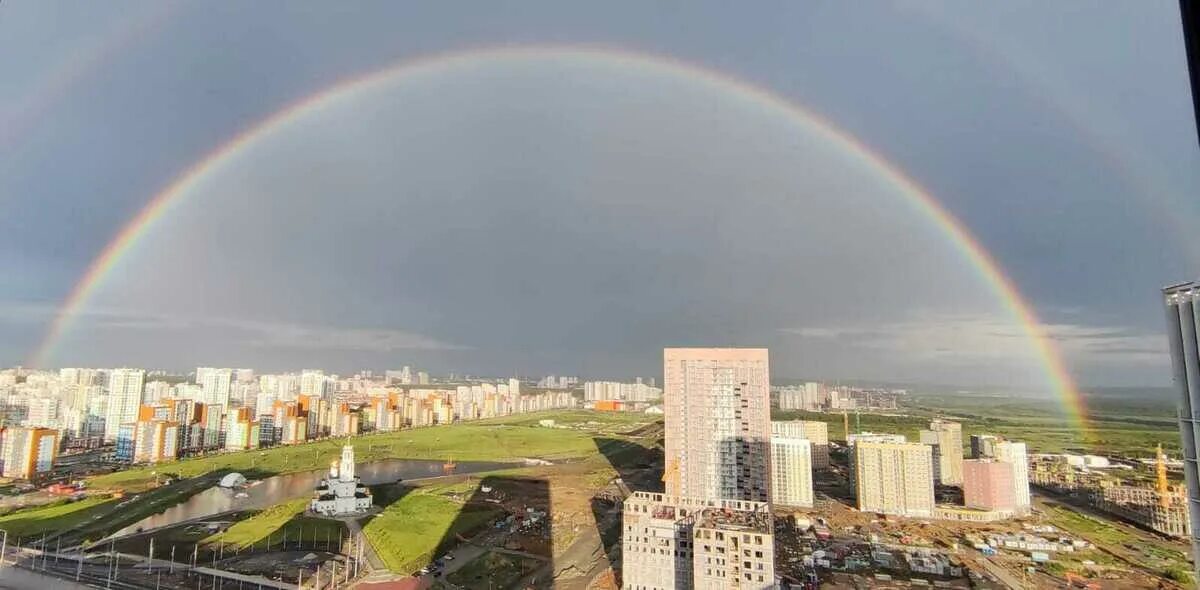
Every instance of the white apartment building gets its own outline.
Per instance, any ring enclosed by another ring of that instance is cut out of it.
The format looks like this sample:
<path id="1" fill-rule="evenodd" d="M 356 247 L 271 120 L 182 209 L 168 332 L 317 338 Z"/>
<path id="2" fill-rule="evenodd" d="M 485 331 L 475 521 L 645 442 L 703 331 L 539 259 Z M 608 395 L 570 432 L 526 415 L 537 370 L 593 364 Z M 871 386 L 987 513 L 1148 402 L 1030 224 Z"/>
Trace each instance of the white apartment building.
<path id="1" fill-rule="evenodd" d="M 910 517 L 932 518 L 934 509 L 932 449 L 927 445 L 919 443 L 873 442 L 859 441 L 854 446 L 854 475 L 858 508 L 860 511 Z"/>
<path id="2" fill-rule="evenodd" d="M 121 424 L 136 422 L 138 409 L 142 400 L 145 371 L 140 369 L 121 368 L 110 371 L 108 382 L 108 400 L 104 431 L 104 437 L 105 443 L 115 441 Z"/>
<path id="3" fill-rule="evenodd" d="M 800 438 L 812 442 L 812 467 L 817 470 L 828 469 L 830 465 L 829 452 L 828 425 L 824 422 L 818 421 L 792 420 L 794 421 L 772 421 L 772 436 L 781 436 L 791 438 Z"/>
<path id="4" fill-rule="evenodd" d="M 813 507 L 812 443 L 807 439 L 778 436 L 771 438 L 771 464 L 772 468 L 771 487 L 772 504 L 796 507 Z"/>
<path id="5" fill-rule="evenodd" d="M 768 350 L 763 348 L 666 348 L 664 352 L 665 476 L 666 490 L 669 495 L 702 499 L 735 499 L 768 502 L 770 498 L 770 412 Z"/>
<path id="6" fill-rule="evenodd" d="M 1031 508 L 1031 498 L 1029 485 L 1027 447 L 1025 443 L 1005 440 L 995 442 L 992 447 L 997 460 L 1011 464 L 1013 469 L 1014 503 L 1015 511 L 1019 514 L 1028 514 Z"/>

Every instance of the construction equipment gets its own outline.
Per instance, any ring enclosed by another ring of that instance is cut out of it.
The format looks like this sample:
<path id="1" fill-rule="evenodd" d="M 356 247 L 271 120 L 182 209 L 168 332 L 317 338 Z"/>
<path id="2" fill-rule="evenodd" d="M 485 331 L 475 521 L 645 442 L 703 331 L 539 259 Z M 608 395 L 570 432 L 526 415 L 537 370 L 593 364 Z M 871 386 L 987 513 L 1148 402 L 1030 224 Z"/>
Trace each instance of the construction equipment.
<path id="1" fill-rule="evenodd" d="M 1167 510 L 1170 506 L 1170 501 L 1166 462 L 1166 457 L 1163 452 L 1161 443 L 1157 445 L 1156 462 L 1156 474 L 1157 478 L 1156 487 L 1160 507 Z"/>

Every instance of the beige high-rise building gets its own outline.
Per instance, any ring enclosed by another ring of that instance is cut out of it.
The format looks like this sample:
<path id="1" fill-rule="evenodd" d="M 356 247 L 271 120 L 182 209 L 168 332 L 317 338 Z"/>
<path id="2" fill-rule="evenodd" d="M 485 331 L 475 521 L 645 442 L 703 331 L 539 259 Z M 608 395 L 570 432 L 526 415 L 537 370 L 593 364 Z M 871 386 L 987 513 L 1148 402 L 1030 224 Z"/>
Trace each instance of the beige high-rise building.
<path id="1" fill-rule="evenodd" d="M 920 435 L 920 442 L 932 446 L 934 466 L 934 480 L 944 485 L 961 486 L 963 482 L 963 449 L 962 428 L 960 423 L 936 419 L 931 422 L 929 430 L 921 430 Z"/>
<path id="2" fill-rule="evenodd" d="M 770 416 L 768 351 L 762 348 L 666 348 L 664 352 L 665 476 L 666 490 L 669 495 L 703 499 L 734 499 L 768 502 L 770 498 L 769 464 Z"/>
<path id="3" fill-rule="evenodd" d="M 773 504 L 797 507 L 813 507 L 813 480 L 812 443 L 807 439 L 779 436 L 771 438 L 771 495 Z"/>
<path id="4" fill-rule="evenodd" d="M 932 450 L 929 445 L 918 443 L 900 443 L 859 441 L 854 446 L 854 474 L 858 507 L 859 511 L 911 517 L 932 518 L 934 507 Z"/>
<path id="5" fill-rule="evenodd" d="M 630 590 L 725 589 L 761 590 L 774 587 L 773 529 L 769 505 L 761 502 L 683 498 L 648 492 L 635 492 L 624 501 L 622 519 L 622 567 L 623 588 Z"/>
<path id="6" fill-rule="evenodd" d="M 1019 514 L 1028 514 L 1031 508 L 1031 499 L 1028 470 L 1027 445 L 1022 442 L 1004 440 L 996 442 L 993 446 L 996 460 L 1012 465 L 1013 475 L 1012 480 L 1014 488 L 1014 509 Z"/>
<path id="7" fill-rule="evenodd" d="M 819 470 L 828 469 L 830 465 L 829 455 L 828 424 L 820 421 L 792 420 L 794 421 L 772 421 L 772 435 L 794 438 L 800 438 L 810 441 L 812 445 L 812 467 Z"/>

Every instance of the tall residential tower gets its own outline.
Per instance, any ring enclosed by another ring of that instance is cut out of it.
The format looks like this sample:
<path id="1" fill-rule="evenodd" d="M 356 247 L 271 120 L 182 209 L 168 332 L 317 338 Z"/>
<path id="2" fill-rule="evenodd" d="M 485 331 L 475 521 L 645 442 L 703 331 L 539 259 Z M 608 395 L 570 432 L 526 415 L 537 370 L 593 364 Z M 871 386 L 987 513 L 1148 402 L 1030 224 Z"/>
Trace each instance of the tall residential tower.
<path id="1" fill-rule="evenodd" d="M 1198 473 L 1196 425 L 1200 418 L 1200 346 L 1197 335 L 1200 330 L 1200 316 L 1196 305 L 1200 299 L 1200 283 L 1190 282 L 1164 288 L 1163 293 L 1166 307 L 1168 340 L 1173 369 L 1173 380 L 1179 396 L 1178 419 L 1191 524 L 1194 566 L 1196 573 L 1200 576 L 1200 478 Z"/>
<path id="2" fill-rule="evenodd" d="M 703 500 L 725 499 L 770 502 L 770 441 L 771 437 L 768 352 L 766 348 L 666 348 L 664 352 L 665 483 L 667 495 Z"/>

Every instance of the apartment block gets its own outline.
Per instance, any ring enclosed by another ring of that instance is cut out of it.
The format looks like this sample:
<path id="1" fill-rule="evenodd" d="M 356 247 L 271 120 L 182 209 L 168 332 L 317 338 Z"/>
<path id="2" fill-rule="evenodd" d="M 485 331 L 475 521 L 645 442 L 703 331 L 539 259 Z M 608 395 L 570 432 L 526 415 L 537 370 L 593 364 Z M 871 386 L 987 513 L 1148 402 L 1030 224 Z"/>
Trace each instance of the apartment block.
<path id="1" fill-rule="evenodd" d="M 860 511 L 910 517 L 932 518 L 934 509 L 932 449 L 928 445 L 917 443 L 859 442 L 854 445 L 854 475 L 858 508 Z"/>
<path id="2" fill-rule="evenodd" d="M 768 350 L 760 348 L 669 348 L 664 350 L 664 412 L 665 424 L 666 490 L 670 495 L 706 499 L 736 499 L 766 502 L 770 499 L 769 464 L 770 412 Z"/>
<path id="3" fill-rule="evenodd" d="M 634 492 L 623 504 L 623 588 L 629 590 L 734 589 L 759 590 L 774 587 L 773 524 L 767 503 L 733 500 L 683 498 L 648 492 Z"/>

